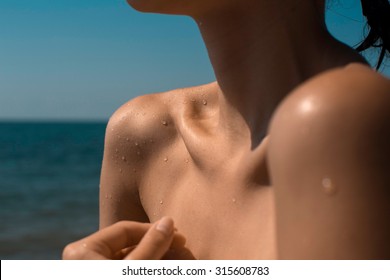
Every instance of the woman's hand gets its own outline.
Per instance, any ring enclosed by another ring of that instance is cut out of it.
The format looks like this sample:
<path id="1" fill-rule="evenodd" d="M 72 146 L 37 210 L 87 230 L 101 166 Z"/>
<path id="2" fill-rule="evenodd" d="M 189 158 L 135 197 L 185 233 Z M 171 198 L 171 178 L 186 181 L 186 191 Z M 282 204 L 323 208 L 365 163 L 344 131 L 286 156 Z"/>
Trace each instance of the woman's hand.
<path id="1" fill-rule="evenodd" d="M 192 253 L 184 247 L 185 239 L 181 234 L 175 233 L 173 219 L 165 217 L 153 224 L 140 223 L 129 221 L 122 221 L 101 230 L 87 237 L 66 246 L 63 252 L 63 259 L 94 259 L 98 260 L 117 259 L 122 259 L 155 260 L 164 258 L 175 259 L 194 259 Z"/>

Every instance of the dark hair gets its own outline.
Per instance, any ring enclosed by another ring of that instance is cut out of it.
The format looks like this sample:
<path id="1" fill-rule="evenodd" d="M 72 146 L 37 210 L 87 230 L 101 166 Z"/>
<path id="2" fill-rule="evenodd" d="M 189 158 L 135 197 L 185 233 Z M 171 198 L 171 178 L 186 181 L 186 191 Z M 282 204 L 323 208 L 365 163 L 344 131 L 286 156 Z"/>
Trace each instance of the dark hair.
<path id="1" fill-rule="evenodd" d="M 376 68 L 378 71 L 385 57 L 385 55 L 390 53 L 390 5 L 389 0 L 361 0 L 363 14 L 367 19 L 367 24 L 369 28 L 368 34 L 363 41 L 356 49 L 357 51 L 361 52 L 371 47 L 380 48 L 380 53 Z"/>

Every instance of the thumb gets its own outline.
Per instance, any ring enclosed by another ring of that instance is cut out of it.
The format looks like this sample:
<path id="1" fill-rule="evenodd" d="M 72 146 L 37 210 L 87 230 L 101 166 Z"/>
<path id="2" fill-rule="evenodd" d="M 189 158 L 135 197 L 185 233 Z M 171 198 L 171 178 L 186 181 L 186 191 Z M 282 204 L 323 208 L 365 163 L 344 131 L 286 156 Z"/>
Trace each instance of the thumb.
<path id="1" fill-rule="evenodd" d="M 174 234 L 174 224 L 172 218 L 164 217 L 152 226 L 147 232 L 142 239 L 138 245 L 125 259 L 142 260 L 156 260 L 161 259 L 168 250 L 172 242 Z"/>

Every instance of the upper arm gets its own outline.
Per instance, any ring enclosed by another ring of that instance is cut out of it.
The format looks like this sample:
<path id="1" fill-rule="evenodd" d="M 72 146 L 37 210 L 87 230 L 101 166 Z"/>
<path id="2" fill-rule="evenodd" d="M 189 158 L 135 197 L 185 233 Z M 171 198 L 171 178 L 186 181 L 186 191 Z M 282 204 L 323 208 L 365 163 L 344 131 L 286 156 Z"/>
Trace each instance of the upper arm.
<path id="1" fill-rule="evenodd" d="M 124 105 L 116 111 L 110 119 L 106 129 L 105 144 L 100 183 L 100 227 L 102 228 L 121 220 L 133 220 L 143 222 L 149 222 L 148 218 L 142 206 L 138 190 L 142 180 L 142 176 L 150 158 L 157 148 L 155 142 L 151 143 L 151 140 L 161 136 L 158 128 L 161 127 L 161 119 L 165 117 L 157 98 L 153 95 L 149 95 L 136 98 Z"/>
<path id="2" fill-rule="evenodd" d="M 278 109 L 271 124 L 269 146 L 269 159 L 271 178 L 275 191 L 279 258 L 288 259 L 375 259 L 390 258 L 390 246 L 388 240 L 390 233 L 390 90 L 389 81 L 379 75 L 361 69 L 336 71 L 309 83 L 292 94 Z"/>

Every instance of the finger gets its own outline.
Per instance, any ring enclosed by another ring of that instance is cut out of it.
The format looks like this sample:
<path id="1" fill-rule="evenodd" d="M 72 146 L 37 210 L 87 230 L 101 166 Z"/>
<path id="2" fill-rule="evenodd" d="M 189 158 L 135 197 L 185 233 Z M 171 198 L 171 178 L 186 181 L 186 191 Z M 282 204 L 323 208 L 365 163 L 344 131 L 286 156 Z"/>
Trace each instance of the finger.
<path id="1" fill-rule="evenodd" d="M 116 253 L 122 249 L 132 246 L 137 245 L 148 230 L 152 226 L 149 224 L 145 224 L 136 222 L 126 221 L 122 221 L 103 229 L 75 243 L 76 246 L 82 247 L 81 251 L 94 252 L 105 257 L 110 259 L 114 257 Z"/>
<path id="2" fill-rule="evenodd" d="M 133 250 L 125 259 L 150 260 L 156 260 L 161 259 L 163 255 L 167 252 L 172 242 L 174 234 L 173 219 L 165 217 L 159 221 L 152 226 L 140 242 L 136 249 Z"/>
<path id="3" fill-rule="evenodd" d="M 62 255 L 62 259 L 65 260 L 106 260 L 109 259 L 105 256 L 101 254 L 94 251 L 88 249 L 80 243 L 79 242 L 75 242 L 66 246 L 63 251 Z"/>
<path id="4" fill-rule="evenodd" d="M 130 247 L 129 247 L 121 250 L 116 253 L 112 258 L 112 259 L 117 260 L 122 260 L 131 252 L 138 246 L 135 245 Z"/>
<path id="5" fill-rule="evenodd" d="M 170 246 L 169 250 L 181 250 L 184 248 L 186 241 L 185 237 L 183 235 L 176 232 L 174 232 L 173 240 Z M 132 252 L 137 246 L 138 245 L 134 245 L 134 246 L 129 247 L 121 250 L 117 252 L 113 258 L 114 259 L 118 260 L 122 260 Z M 181 259 L 190 259 L 186 257 L 184 258 L 178 258 Z M 165 260 L 165 255 L 164 258 Z"/>

